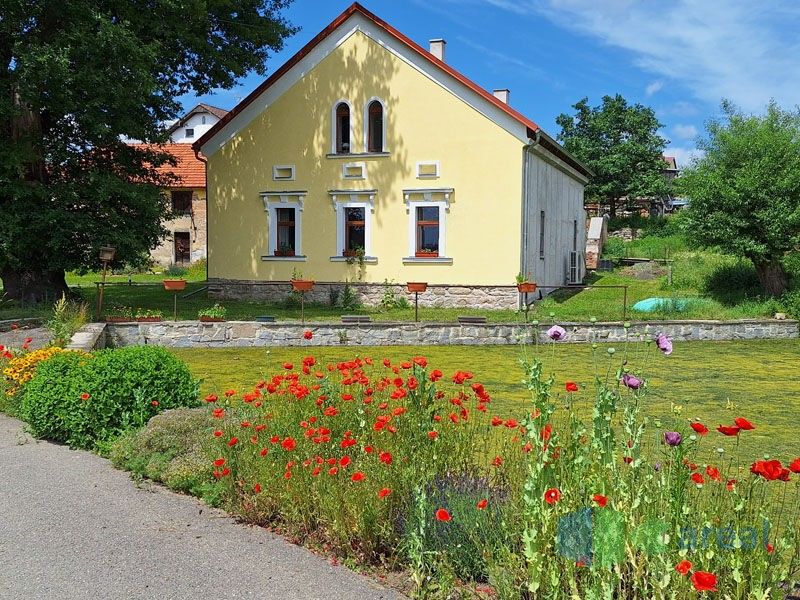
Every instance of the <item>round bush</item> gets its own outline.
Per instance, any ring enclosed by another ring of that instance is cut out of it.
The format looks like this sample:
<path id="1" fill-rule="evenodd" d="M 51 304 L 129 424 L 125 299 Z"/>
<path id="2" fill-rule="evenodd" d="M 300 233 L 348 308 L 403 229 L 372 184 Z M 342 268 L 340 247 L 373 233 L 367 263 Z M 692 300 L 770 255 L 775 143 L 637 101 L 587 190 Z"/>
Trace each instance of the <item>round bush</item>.
<path id="1" fill-rule="evenodd" d="M 151 346 L 138 346 L 112 350 L 103 350 L 87 355 L 70 352 L 60 353 L 40 364 L 33 379 L 24 386 L 19 414 L 29 425 L 34 436 L 68 444 L 72 447 L 93 448 L 118 436 L 126 430 L 142 427 L 153 416 L 167 409 L 198 406 L 198 381 L 193 378 L 186 365 L 163 348 Z"/>

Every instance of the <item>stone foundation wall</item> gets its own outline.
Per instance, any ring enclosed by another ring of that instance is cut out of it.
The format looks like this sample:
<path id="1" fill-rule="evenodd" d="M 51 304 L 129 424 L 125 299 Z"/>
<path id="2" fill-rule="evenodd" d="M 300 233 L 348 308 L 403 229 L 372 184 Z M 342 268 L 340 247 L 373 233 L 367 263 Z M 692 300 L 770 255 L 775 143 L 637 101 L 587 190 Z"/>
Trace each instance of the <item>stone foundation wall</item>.
<path id="1" fill-rule="evenodd" d="M 428 286 L 427 291 L 419 294 L 419 307 L 441 307 L 499 309 L 517 309 L 520 301 L 519 294 L 515 285 L 503 286 L 462 286 L 437 284 Z M 271 302 L 284 302 L 291 292 L 291 284 L 287 281 L 276 281 L 272 282 L 216 279 L 209 279 L 209 297 L 215 299 L 256 300 Z M 381 284 L 354 282 L 349 284 L 362 304 L 366 306 L 379 306 L 386 292 L 393 293 L 397 298 L 404 297 L 413 305 L 415 295 L 407 291 L 405 284 Z M 341 282 L 317 282 L 313 291 L 305 293 L 305 301 L 330 304 L 332 289 L 340 298 L 346 284 Z"/>
<path id="2" fill-rule="evenodd" d="M 379 323 L 357 324 L 321 323 L 266 323 L 244 322 L 200 323 L 196 321 L 154 323 L 108 324 L 106 328 L 107 342 L 114 346 L 148 344 L 178 347 L 326 346 L 341 345 L 364 346 L 387 345 L 500 345 L 549 341 L 546 335 L 547 325 L 498 324 L 461 325 L 456 323 Z M 708 321 L 673 321 L 650 323 L 634 323 L 626 330 L 621 323 L 560 323 L 567 331 L 565 342 L 593 342 L 618 343 L 625 340 L 626 336 L 636 339 L 640 336 L 651 338 L 662 331 L 677 341 L 708 340 L 775 339 L 797 338 L 800 333 L 798 322 L 789 320 L 748 320 L 728 322 Z M 311 330 L 315 335 L 311 341 L 303 339 L 304 330 Z"/>

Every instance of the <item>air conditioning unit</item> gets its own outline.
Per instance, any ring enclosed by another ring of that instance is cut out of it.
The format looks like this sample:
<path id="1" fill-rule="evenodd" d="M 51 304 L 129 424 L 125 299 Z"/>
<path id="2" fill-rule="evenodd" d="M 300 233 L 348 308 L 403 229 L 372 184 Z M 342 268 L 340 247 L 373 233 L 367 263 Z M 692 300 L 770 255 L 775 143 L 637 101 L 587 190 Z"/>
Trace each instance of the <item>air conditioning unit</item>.
<path id="1" fill-rule="evenodd" d="M 569 255 L 568 282 L 569 285 L 576 285 L 582 283 L 582 279 L 581 266 L 583 258 L 582 254 L 577 251 L 571 251 Z"/>

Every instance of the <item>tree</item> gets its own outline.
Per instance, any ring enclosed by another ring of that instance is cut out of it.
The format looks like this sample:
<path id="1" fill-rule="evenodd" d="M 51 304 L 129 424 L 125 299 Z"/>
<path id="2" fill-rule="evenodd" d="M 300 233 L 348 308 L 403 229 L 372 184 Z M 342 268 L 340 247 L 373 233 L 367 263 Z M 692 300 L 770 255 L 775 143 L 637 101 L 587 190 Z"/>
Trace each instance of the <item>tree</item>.
<path id="1" fill-rule="evenodd" d="M 175 98 L 190 91 L 200 95 L 217 88 L 229 88 L 250 70 L 265 75 L 268 54 L 281 48 L 285 37 L 296 31 L 279 14 L 292 0 L 3 0 L 0 10 L 0 275 L 8 298 L 36 300 L 66 292 L 64 270 L 86 270 L 97 266 L 99 246 L 115 245 L 118 262 L 136 262 L 166 234 L 161 224 L 167 210 L 158 189 L 168 181 L 156 172 L 158 165 L 173 164 L 170 155 L 154 150 L 142 150 L 124 144 L 123 137 L 158 144 L 168 139 L 163 123 L 178 116 L 181 108 Z"/>
<path id="2" fill-rule="evenodd" d="M 667 141 L 656 133 L 661 126 L 652 109 L 640 104 L 629 105 L 620 94 L 613 97 L 604 95 L 601 106 L 590 107 L 586 97 L 573 106 L 576 112 L 573 116 L 563 113 L 557 117 L 556 122 L 562 128 L 558 138 L 569 152 L 588 166 L 595 173 L 586 189 L 587 198 L 609 205 L 611 217 L 615 217 L 619 200 L 631 201 L 638 198 L 661 198 L 668 192 L 668 185 L 662 173 L 665 166 L 662 156 Z"/>
<path id="3" fill-rule="evenodd" d="M 722 119 L 709 121 L 706 126 L 707 137 L 697 145 L 705 154 L 685 170 L 677 181 L 678 190 L 690 200 L 685 227 L 693 239 L 703 246 L 715 246 L 728 253 L 750 259 L 753 263 L 763 290 L 770 296 L 780 295 L 788 286 L 788 277 L 782 261 L 786 253 L 800 246 L 800 110 L 784 111 L 773 102 L 769 104 L 765 115 L 745 115 L 729 102 L 722 101 Z"/>

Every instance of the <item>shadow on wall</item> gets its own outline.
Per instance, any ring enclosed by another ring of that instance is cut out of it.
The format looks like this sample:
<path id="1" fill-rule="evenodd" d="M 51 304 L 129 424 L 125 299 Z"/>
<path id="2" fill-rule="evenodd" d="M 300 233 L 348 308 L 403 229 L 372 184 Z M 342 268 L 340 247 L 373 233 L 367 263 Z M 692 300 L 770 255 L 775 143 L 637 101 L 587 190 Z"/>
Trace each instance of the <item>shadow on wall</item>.
<path id="1" fill-rule="evenodd" d="M 266 122 L 266 131 L 272 131 L 277 124 L 268 109 L 221 149 L 232 163 L 232 172 L 236 174 L 225 189 L 213 192 L 212 200 L 219 212 L 237 211 L 237 222 L 226 220 L 224 242 L 227 258 L 247 264 L 251 279 L 285 279 L 275 274 L 278 268 L 283 276 L 285 263 L 263 263 L 260 257 L 268 252 L 268 229 L 266 215 L 255 237 L 241 235 L 240 231 L 252 231 L 251 211 L 237 209 L 241 203 L 258 205 L 263 214 L 263 199 L 256 193 L 245 192 L 256 182 L 259 190 L 310 189 L 312 184 L 316 192 L 324 186 L 325 194 L 310 194 L 305 198 L 302 231 L 304 247 L 312 237 L 336 240 L 336 219 L 327 189 L 378 189 L 372 221 L 375 229 L 384 225 L 383 220 L 398 215 L 398 209 L 388 212 L 389 205 L 403 204 L 403 196 L 386 193 L 411 174 L 407 152 L 394 115 L 399 112 L 399 96 L 392 93 L 392 84 L 400 69 L 400 62 L 375 42 L 365 36 L 367 44 L 345 42 L 285 93 L 290 94 L 299 86 L 306 88 L 303 100 L 306 118 L 292 130 L 293 139 L 287 141 L 287 152 L 269 153 L 258 151 L 273 141 L 255 137 L 265 130 L 259 121 Z M 367 162 L 368 179 L 347 181 L 341 178 L 341 167 L 348 159 L 328 159 L 325 155 L 331 151 L 331 112 L 335 101 L 345 98 L 352 102 L 351 129 L 354 147 L 362 152 L 364 105 L 373 96 L 384 102 L 386 123 L 385 148 L 391 153 L 389 157 L 372 157 L 361 155 L 352 159 Z M 273 159 L 294 162 L 310 156 L 315 158 L 311 171 L 298 172 L 296 181 L 284 186 L 272 180 Z M 324 268 L 335 249 L 332 243 L 330 253 L 318 256 L 309 255 L 308 262 L 296 264 L 297 268 L 311 274 Z M 342 279 L 358 279 L 358 265 L 343 265 Z M 380 166 L 370 168 L 370 163 L 380 160 Z M 285 95 L 274 102 L 273 107 L 285 100 Z M 213 248 L 209 247 L 210 261 L 214 261 Z M 247 160 L 240 159 L 246 152 Z M 313 215 L 322 216 L 312 221 Z"/>

